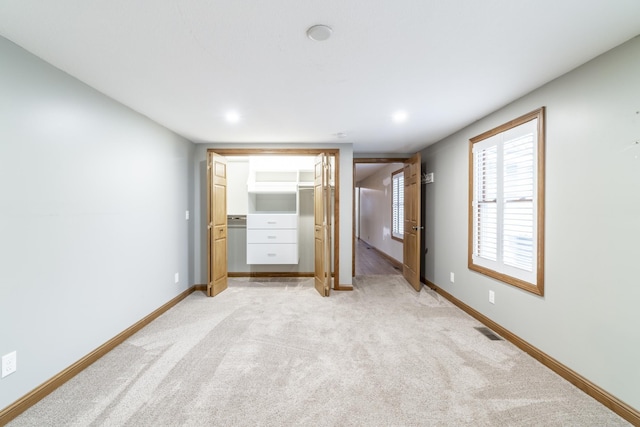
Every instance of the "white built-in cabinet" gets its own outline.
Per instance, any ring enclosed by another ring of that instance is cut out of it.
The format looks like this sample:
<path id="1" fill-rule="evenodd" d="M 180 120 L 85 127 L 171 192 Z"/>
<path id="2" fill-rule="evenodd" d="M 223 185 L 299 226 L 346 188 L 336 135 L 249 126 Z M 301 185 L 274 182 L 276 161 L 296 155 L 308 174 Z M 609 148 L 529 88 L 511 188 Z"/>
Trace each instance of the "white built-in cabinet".
<path id="1" fill-rule="evenodd" d="M 296 170 L 274 171 L 255 169 L 250 169 L 247 185 L 248 206 L 247 221 L 247 264 L 299 264 L 299 220 L 300 202 L 299 197 L 301 189 L 308 189 L 313 187 L 313 171 L 303 170 Z"/>
<path id="2" fill-rule="evenodd" d="M 255 213 L 247 215 L 247 264 L 297 264 L 299 259 L 298 246 L 297 214 L 277 213 Z"/>

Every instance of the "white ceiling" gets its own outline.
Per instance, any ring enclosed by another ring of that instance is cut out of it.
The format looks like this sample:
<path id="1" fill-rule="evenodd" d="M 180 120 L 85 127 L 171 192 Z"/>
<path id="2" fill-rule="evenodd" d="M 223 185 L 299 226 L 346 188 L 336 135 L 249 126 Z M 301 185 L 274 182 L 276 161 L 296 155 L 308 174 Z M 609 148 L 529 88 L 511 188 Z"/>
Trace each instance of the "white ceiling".
<path id="1" fill-rule="evenodd" d="M 249 143 L 353 143 L 355 153 L 411 153 L 427 146 L 640 33 L 640 0 L 289 0 L 253 1 L 223 0 L 0 0 L 0 34 L 82 81 L 194 142 Z M 305 30 L 313 24 L 328 24 L 334 32 L 329 40 L 317 43 L 306 37 Z M 391 114 L 404 109 L 408 116 L 405 123 L 393 123 Z M 231 125 L 223 117 L 233 109 L 240 115 L 240 122 Z"/>

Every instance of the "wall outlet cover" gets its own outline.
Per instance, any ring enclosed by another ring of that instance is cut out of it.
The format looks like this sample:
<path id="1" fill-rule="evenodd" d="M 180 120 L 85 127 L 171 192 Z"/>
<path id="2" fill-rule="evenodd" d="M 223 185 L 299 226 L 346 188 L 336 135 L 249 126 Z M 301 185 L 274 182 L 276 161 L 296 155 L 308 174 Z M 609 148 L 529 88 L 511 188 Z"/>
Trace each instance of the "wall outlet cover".
<path id="1" fill-rule="evenodd" d="M 3 378 L 16 371 L 17 369 L 17 351 L 12 352 L 2 356 L 2 368 L 1 377 Z"/>

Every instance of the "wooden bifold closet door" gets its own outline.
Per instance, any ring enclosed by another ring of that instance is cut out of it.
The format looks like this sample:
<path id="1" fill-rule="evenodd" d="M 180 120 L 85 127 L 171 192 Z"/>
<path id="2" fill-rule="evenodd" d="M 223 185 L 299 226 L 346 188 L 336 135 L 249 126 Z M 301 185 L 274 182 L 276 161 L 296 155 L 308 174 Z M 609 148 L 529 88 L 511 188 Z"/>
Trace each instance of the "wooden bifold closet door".
<path id="1" fill-rule="evenodd" d="M 329 183 L 330 174 L 328 156 L 323 153 L 316 157 L 314 173 L 314 248 L 315 266 L 314 270 L 315 283 L 315 287 L 322 296 L 329 296 L 330 292 L 331 278 L 331 235 L 330 231 L 331 223 L 331 216 L 329 211 L 331 191 Z"/>
<path id="2" fill-rule="evenodd" d="M 210 256 L 208 260 L 208 272 L 207 295 L 215 296 L 227 288 L 227 190 L 227 171 L 226 158 L 213 152 L 208 153 L 207 173 L 209 184 L 211 189 L 208 193 L 208 201 L 207 205 L 208 217 L 208 246 L 210 250 Z"/>

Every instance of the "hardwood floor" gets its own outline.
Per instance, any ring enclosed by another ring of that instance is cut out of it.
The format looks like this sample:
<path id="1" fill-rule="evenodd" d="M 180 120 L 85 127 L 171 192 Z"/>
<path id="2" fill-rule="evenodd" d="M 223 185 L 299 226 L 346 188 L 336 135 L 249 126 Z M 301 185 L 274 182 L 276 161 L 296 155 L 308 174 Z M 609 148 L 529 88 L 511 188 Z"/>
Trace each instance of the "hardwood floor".
<path id="1" fill-rule="evenodd" d="M 400 262 L 391 259 L 366 243 L 362 240 L 356 238 L 355 248 L 356 260 L 355 273 L 357 276 L 362 275 L 398 275 L 402 274 L 402 266 Z"/>

